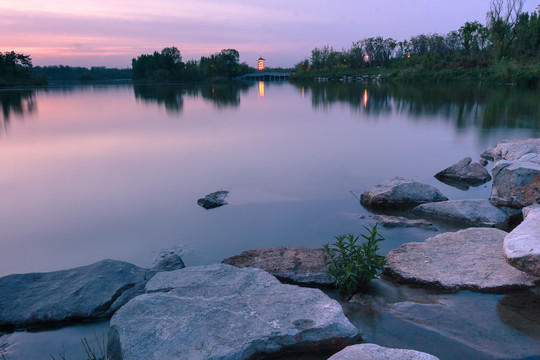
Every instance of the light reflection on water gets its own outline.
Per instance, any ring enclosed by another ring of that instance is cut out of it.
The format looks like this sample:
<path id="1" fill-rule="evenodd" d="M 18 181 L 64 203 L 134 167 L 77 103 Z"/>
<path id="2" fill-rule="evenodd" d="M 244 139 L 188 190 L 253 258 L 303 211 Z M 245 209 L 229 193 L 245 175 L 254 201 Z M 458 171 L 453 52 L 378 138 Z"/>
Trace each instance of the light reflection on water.
<path id="1" fill-rule="evenodd" d="M 285 245 L 319 247 L 341 233 L 359 233 L 370 218 L 358 219 L 367 213 L 349 191 L 358 193 L 393 176 L 407 177 L 436 186 L 451 199 L 488 198 L 491 183 L 464 191 L 436 181 L 432 175 L 468 155 L 477 161 L 480 153 L 500 140 L 538 136 L 540 116 L 537 92 L 506 88 L 496 89 L 433 87 L 360 86 L 352 84 L 308 84 L 270 83 L 257 84 L 226 84 L 194 87 L 121 85 L 52 88 L 48 90 L 0 91 L 2 133 L 0 139 L 0 186 L 2 198 L 0 205 L 0 275 L 37 271 L 49 271 L 85 265 L 109 257 L 149 267 L 157 253 L 165 249 L 182 247 L 186 265 L 209 264 L 251 248 Z M 474 358 L 479 352 L 384 312 L 383 321 L 372 324 L 352 305 L 348 315 L 369 335 L 365 337 L 381 344 L 422 347 L 422 336 L 446 348 L 456 347 L 463 358 Z M 420 241 L 435 234 L 421 229 L 383 229 L 383 254 L 408 241 Z M 538 346 L 538 339 L 522 321 L 501 315 L 500 305 L 493 306 L 485 319 L 503 319 L 503 327 L 527 333 L 517 340 L 526 346 Z M 196 206 L 197 198 L 220 189 L 231 190 L 228 206 L 208 211 Z M 493 296 L 456 294 L 449 299 L 483 301 Z M 26 345 L 34 340 L 15 334 L 8 337 Z M 454 229 L 449 225 L 439 224 L 441 231 Z M 22 358 L 14 351 L 8 359 Z M 52 337 L 63 337 L 62 332 L 52 332 Z"/>

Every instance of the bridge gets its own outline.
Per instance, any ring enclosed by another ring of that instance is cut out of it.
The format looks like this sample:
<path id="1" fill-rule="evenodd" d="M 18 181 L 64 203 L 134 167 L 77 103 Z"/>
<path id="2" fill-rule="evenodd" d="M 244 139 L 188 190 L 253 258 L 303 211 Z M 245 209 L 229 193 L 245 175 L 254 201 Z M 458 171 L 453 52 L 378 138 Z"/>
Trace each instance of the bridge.
<path id="1" fill-rule="evenodd" d="M 239 77 L 239 79 L 248 80 L 261 81 L 268 80 L 266 81 L 277 80 L 287 80 L 290 75 L 290 73 L 275 72 L 258 72 L 254 73 L 251 73 L 245 74 Z"/>

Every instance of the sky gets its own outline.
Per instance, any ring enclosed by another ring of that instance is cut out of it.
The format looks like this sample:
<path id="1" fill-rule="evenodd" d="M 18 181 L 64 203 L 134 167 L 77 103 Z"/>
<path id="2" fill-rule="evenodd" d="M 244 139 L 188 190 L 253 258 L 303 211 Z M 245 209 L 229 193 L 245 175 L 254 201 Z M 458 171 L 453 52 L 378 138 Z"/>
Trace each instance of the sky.
<path id="1" fill-rule="evenodd" d="M 13 51 L 31 55 L 34 65 L 102 66 L 123 68 L 130 67 L 132 58 L 175 45 L 181 52 L 183 60 L 196 59 L 230 48 L 239 50 L 241 61 L 255 67 L 258 56 L 264 56 L 269 67 L 289 67 L 310 56 L 311 50 L 328 44 L 337 50 L 350 48 L 352 42 L 374 36 L 390 37 L 400 41 L 415 35 L 436 33 L 445 34 L 462 26 L 465 22 L 477 20 L 484 24 L 491 0 L 268 0 L 264 1 L 242 0 L 10 0 L 0 0 L 0 52 Z M 526 0 L 524 11 L 533 12 L 540 4 L 540 0 Z"/>

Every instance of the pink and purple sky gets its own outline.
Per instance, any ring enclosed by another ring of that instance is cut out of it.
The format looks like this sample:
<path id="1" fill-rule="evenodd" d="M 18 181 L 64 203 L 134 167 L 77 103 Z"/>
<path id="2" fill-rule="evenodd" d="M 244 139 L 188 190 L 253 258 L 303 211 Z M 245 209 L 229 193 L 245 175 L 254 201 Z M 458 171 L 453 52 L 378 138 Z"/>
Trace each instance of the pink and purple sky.
<path id="1" fill-rule="evenodd" d="M 217 52 L 225 48 L 234 48 L 240 52 L 241 60 L 254 67 L 259 54 L 266 58 L 268 67 L 290 67 L 310 55 L 312 49 L 328 44 L 339 50 L 350 47 L 353 41 L 373 36 L 391 37 L 399 41 L 423 33 L 445 34 L 460 27 L 467 21 L 479 21 L 484 24 L 491 0 L 338 0 L 334 1 L 280 0 L 256 1 L 248 0 L 48 0 L 0 0 L 0 51 L 14 51 L 32 55 L 34 65 L 49 65 L 130 67 L 132 58 L 144 53 L 150 53 L 168 46 L 175 46 L 180 49 L 184 61 Z M 527 0 L 523 11 L 533 12 L 540 5 L 540 0 Z"/>

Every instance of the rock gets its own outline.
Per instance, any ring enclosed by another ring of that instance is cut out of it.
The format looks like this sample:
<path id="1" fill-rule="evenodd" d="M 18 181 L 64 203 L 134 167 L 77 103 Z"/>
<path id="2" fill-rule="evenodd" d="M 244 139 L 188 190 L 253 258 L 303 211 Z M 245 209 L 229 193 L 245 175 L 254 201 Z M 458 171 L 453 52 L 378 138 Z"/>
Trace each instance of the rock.
<path id="1" fill-rule="evenodd" d="M 494 161 L 495 159 L 495 146 L 484 151 L 480 156 L 483 159 L 487 161 Z"/>
<path id="2" fill-rule="evenodd" d="M 400 247 L 389 252 L 384 273 L 403 283 L 410 283 L 453 291 L 466 290 L 497 293 L 509 290 L 531 288 L 540 282 L 540 278 L 518 271 L 506 263 L 500 249 L 507 233 L 499 229 L 485 228 L 470 228 L 456 232 L 444 233 L 428 239 L 424 242 L 414 242 L 404 244 Z"/>
<path id="3" fill-rule="evenodd" d="M 439 219 L 461 224 L 465 227 L 495 227 L 506 230 L 509 226 L 512 218 L 508 213 L 492 204 L 489 200 L 483 199 L 471 199 L 469 200 L 452 200 L 434 203 L 420 205 L 412 210 L 413 213 L 419 216 Z"/>
<path id="4" fill-rule="evenodd" d="M 538 202 L 540 202 L 540 154 L 529 153 L 521 157 L 517 160 L 507 161 L 509 160 L 502 160 L 498 161 L 492 171 L 493 175 L 493 186 L 490 199 L 496 206 L 506 206 L 516 208 L 522 208 Z"/>
<path id="5" fill-rule="evenodd" d="M 388 348 L 373 344 L 359 344 L 346 347 L 346 348 L 330 357 L 328 360 L 393 360 L 397 359 L 404 360 L 438 360 L 437 357 L 421 352 L 412 350 Z"/>
<path id="6" fill-rule="evenodd" d="M 0 278 L 0 331 L 8 332 L 26 329 L 36 329 L 66 325 L 81 321 L 96 321 L 109 318 L 117 310 L 132 298 L 143 293 L 146 282 L 153 275 L 159 267 L 149 270 L 125 262 L 113 260 L 103 260 L 90 265 L 67 270 L 43 273 L 15 274 Z M 183 268 L 183 262 L 179 263 L 177 259 L 166 258 L 162 261 L 169 262 L 169 270 Z M 177 262 L 175 266 L 170 265 L 173 260 Z"/>
<path id="7" fill-rule="evenodd" d="M 405 227 L 415 227 L 433 231 L 438 231 L 436 227 L 431 223 L 425 220 L 421 219 L 410 219 L 403 217 L 399 216 L 377 215 L 372 215 L 371 218 L 378 224 L 384 227 L 390 228 Z"/>
<path id="8" fill-rule="evenodd" d="M 211 193 L 207 195 L 203 198 L 198 199 L 197 202 L 198 205 L 206 209 L 211 209 L 222 206 L 228 204 L 225 200 L 229 193 L 229 191 L 228 191 L 222 190 L 224 191 L 219 191 Z"/>
<path id="9" fill-rule="evenodd" d="M 506 260 L 509 264 L 517 269 L 536 276 L 540 276 L 540 208 L 538 206 L 528 210 L 527 214 L 523 222 L 518 226 L 504 238 L 503 253 Z"/>
<path id="10" fill-rule="evenodd" d="M 522 209 L 522 212 L 523 218 L 526 218 L 531 211 L 535 209 L 540 208 L 540 204 L 535 204 L 528 206 Z"/>
<path id="11" fill-rule="evenodd" d="M 522 157 L 527 154 L 536 154 L 540 153 L 540 138 L 529 138 L 531 139 L 509 140 L 504 140 L 497 144 L 495 148 L 485 151 L 491 153 L 492 159 L 487 158 L 489 157 L 481 156 L 489 160 L 493 160 L 497 162 L 501 160 L 507 160 L 511 161 L 520 159 Z"/>
<path id="12" fill-rule="evenodd" d="M 339 303 L 331 299 L 320 290 L 292 285 L 281 284 L 276 278 L 260 269 L 248 268 L 241 269 L 225 264 L 191 267 L 180 270 L 157 274 L 146 285 L 147 293 L 134 298 L 115 313 L 110 322 L 108 353 L 111 360 L 154 359 L 166 360 L 173 359 L 248 359 L 255 354 L 275 354 L 296 350 L 338 349 L 360 341 L 359 331 L 346 318 Z"/>
<path id="13" fill-rule="evenodd" d="M 461 181 L 473 186 L 482 184 L 491 180 L 491 177 L 487 170 L 483 166 L 478 163 L 472 163 L 472 159 L 470 157 L 466 157 L 455 164 L 441 171 L 435 175 L 436 178 L 444 182 L 445 179 Z"/>
<path id="14" fill-rule="evenodd" d="M 368 190 L 361 195 L 361 204 L 367 207 L 382 208 L 404 208 L 413 207 L 417 205 L 430 202 L 449 200 L 432 186 L 399 177 L 395 177 L 381 184 L 377 185 Z"/>
<path id="15" fill-rule="evenodd" d="M 325 263 L 325 255 L 323 249 L 313 249 L 302 247 L 278 247 L 274 248 L 260 249 L 245 251 L 238 255 L 223 260 L 223 263 L 235 266 L 240 268 L 249 267 L 262 269 L 283 280 L 298 284 L 331 286 L 334 282 L 333 278 L 326 272 L 328 268 Z"/>
<path id="16" fill-rule="evenodd" d="M 479 160 L 479 164 L 485 167 L 486 166 L 488 165 L 488 160 L 484 158 L 482 158 Z"/>

